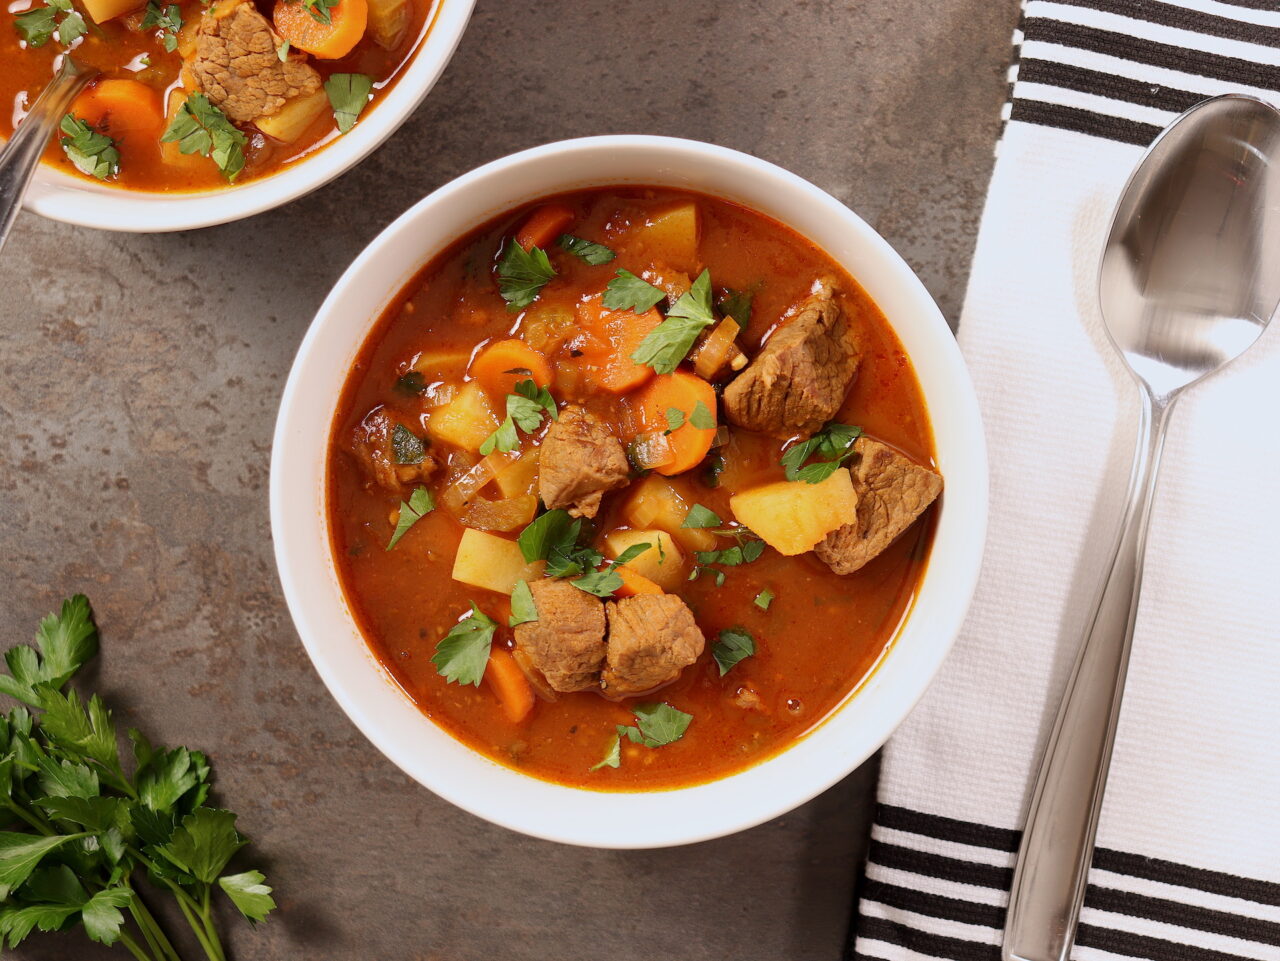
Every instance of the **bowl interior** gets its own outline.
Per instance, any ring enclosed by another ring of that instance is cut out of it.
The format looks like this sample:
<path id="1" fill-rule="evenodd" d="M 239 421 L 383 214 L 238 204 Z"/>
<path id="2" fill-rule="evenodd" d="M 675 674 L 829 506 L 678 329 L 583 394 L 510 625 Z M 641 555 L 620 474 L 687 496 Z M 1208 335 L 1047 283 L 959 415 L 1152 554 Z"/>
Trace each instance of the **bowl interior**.
<path id="1" fill-rule="evenodd" d="M 438 794 L 479 816 L 534 836 L 597 847 L 656 847 L 702 840 L 749 827 L 798 806 L 851 771 L 876 751 L 924 691 L 958 631 L 976 581 L 986 526 L 987 470 L 982 430 L 973 390 L 951 333 L 934 303 L 907 265 L 870 227 L 831 196 L 782 169 L 736 152 L 695 142 L 651 137 L 602 137 L 547 145 L 494 162 L 458 179 L 419 203 L 377 237 L 335 286 L 304 340 L 285 391 L 273 449 L 271 488 L 273 534 L 283 586 L 300 635 L 328 687 L 362 731 L 401 768 Z M 933 422 L 938 461 L 947 483 L 929 565 L 912 609 L 880 667 L 826 721 L 783 753 L 728 778 L 678 790 L 628 794 L 571 789 L 520 774 L 470 750 L 424 717 L 377 665 L 348 611 L 331 560 L 325 517 L 325 456 L 334 404 L 356 353 L 375 318 L 423 264 L 479 222 L 541 196 L 582 187 L 627 183 L 689 188 L 751 207 L 788 225 L 826 250 L 876 299 L 914 363 Z"/>
<path id="2" fill-rule="evenodd" d="M 42 164 L 38 169 L 23 199 L 26 209 L 54 220 L 100 229 L 133 232 L 157 232 L 196 228 L 230 222 L 277 207 L 313 190 L 335 178 L 374 150 L 403 123 L 434 85 L 450 59 L 468 22 L 475 0 L 436 0 L 429 31 L 390 89 L 349 132 L 270 175 L 231 188 L 172 194 L 126 190 L 92 182 Z"/>

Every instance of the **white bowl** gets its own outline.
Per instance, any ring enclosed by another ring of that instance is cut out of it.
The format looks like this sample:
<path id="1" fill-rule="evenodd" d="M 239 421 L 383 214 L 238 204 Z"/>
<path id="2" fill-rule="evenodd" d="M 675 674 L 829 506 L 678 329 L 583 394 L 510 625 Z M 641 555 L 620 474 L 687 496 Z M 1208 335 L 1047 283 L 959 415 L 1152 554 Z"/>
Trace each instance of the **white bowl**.
<path id="1" fill-rule="evenodd" d="M 333 695 L 364 734 L 405 772 L 447 800 L 481 817 L 537 837 L 594 847 L 647 848 L 688 843 L 732 833 L 789 811 L 849 774 L 880 747 L 921 696 L 958 633 L 978 575 L 986 528 L 987 464 L 982 426 L 972 385 L 952 334 L 932 299 L 904 261 L 866 223 L 828 194 L 779 167 L 731 150 L 687 140 L 636 136 L 609 136 L 559 142 L 518 153 L 470 172 L 426 197 L 382 232 L 346 271 L 322 306 L 301 345 L 285 389 L 273 445 L 270 501 L 276 556 L 286 598 L 302 641 Z M 335 405 L 350 367 L 375 319 L 426 262 L 472 228 L 507 210 L 548 194 L 584 187 L 627 183 L 692 189 L 746 205 L 794 228 L 842 264 L 879 304 L 914 363 L 934 426 L 938 462 L 947 482 L 930 559 L 916 601 L 882 663 L 860 689 L 816 729 L 773 758 L 723 779 L 686 788 L 638 793 L 608 793 L 566 787 L 518 773 L 466 747 L 422 715 L 373 658 L 345 603 L 333 563 L 325 515 L 326 454 Z"/>
<path id="2" fill-rule="evenodd" d="M 373 151 L 402 124 L 434 86 L 454 52 L 469 19 L 475 0 L 438 0 L 431 29 L 390 90 L 367 111 L 351 131 L 272 174 L 236 185 L 202 191 L 166 193 L 128 190 L 96 183 L 41 164 L 23 199 L 25 209 L 51 219 L 98 229 L 132 232 L 160 232 L 205 227 L 237 220 L 274 208 L 310 192 L 337 177 Z"/>

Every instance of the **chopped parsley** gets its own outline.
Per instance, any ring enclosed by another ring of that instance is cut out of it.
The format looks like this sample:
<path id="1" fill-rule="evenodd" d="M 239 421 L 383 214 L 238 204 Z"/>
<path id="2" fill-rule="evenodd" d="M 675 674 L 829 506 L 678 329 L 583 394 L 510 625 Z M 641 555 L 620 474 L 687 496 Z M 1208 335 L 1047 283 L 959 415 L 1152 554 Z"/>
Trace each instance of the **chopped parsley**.
<path id="1" fill-rule="evenodd" d="M 724 549 L 709 551 L 695 551 L 696 564 L 688 579 L 694 580 L 704 573 L 713 574 L 717 588 L 725 583 L 725 573 L 710 566 L 733 567 L 756 561 L 762 555 L 765 545 L 755 534 L 745 527 L 736 527 L 720 528 L 713 531 L 717 535 L 733 537 L 736 542 L 734 546 Z"/>
<path id="2" fill-rule="evenodd" d="M 161 32 L 161 41 L 166 51 L 172 52 L 177 49 L 179 31 L 184 27 L 180 7 L 174 3 L 163 7 L 154 0 L 148 1 L 140 29 L 160 28 Z"/>
<path id="3" fill-rule="evenodd" d="M 509 627 L 514 627 L 520 624 L 538 621 L 539 617 L 530 587 L 526 581 L 521 578 L 514 586 L 511 596 L 511 615 L 508 621 Z"/>
<path id="4" fill-rule="evenodd" d="M 677 430 L 684 424 L 686 419 L 683 411 L 677 408 L 668 408 L 666 411 L 666 417 L 668 425 L 667 429 L 664 431 L 664 435 L 668 435 Z"/>
<path id="5" fill-rule="evenodd" d="M 652 544 L 646 542 L 632 545 L 601 569 L 588 571 L 585 575 L 570 582 L 574 586 L 586 592 L 602 598 L 612 597 L 618 589 L 623 586 L 623 580 L 617 572 L 617 568 L 636 558 L 651 548 Z"/>
<path id="6" fill-rule="evenodd" d="M 618 725 L 616 729 L 619 737 L 625 737 L 632 742 L 652 748 L 661 747 L 679 740 L 685 733 L 692 719 L 692 715 L 680 711 L 665 703 L 652 703 L 637 706 L 632 710 L 637 724 L 633 726 Z"/>
<path id="7" fill-rule="evenodd" d="M 745 628 L 737 627 L 720 631 L 717 642 L 712 646 L 712 655 L 718 666 L 721 678 L 742 660 L 756 653 L 754 638 Z"/>
<path id="8" fill-rule="evenodd" d="M 720 483 L 720 476 L 725 468 L 724 452 L 719 448 L 713 448 L 705 460 L 705 466 L 699 478 L 705 486 L 712 489 L 718 488 Z"/>
<path id="9" fill-rule="evenodd" d="M 438 673 L 449 682 L 479 686 L 483 678 L 489 657 L 492 641 L 497 625 L 472 602 L 471 613 L 459 621 L 438 643 L 432 661 Z"/>
<path id="10" fill-rule="evenodd" d="M 245 159 L 243 149 L 247 142 L 246 136 L 234 126 L 218 108 L 212 105 L 203 93 L 189 95 L 161 137 L 161 142 L 177 142 L 179 151 L 184 155 L 199 154 L 211 158 L 228 181 L 233 181 L 244 167 Z"/>
<path id="11" fill-rule="evenodd" d="M 582 521 L 573 519 L 564 508 L 547 511 L 528 524 L 516 539 L 526 563 L 549 560 L 555 552 L 571 550 L 575 546 L 582 527 Z"/>
<path id="12" fill-rule="evenodd" d="M 744 290 L 740 291 L 728 290 L 718 305 L 721 313 L 733 319 L 741 328 L 745 328 L 749 322 L 754 293 L 752 290 Z"/>
<path id="13" fill-rule="evenodd" d="M 576 256 L 588 264 L 596 266 L 605 264 L 613 260 L 616 255 L 614 251 L 604 245 L 568 234 L 562 234 L 558 240 L 558 245 L 564 250 Z"/>
<path id="14" fill-rule="evenodd" d="M 342 0 L 303 0 L 304 6 L 315 21 L 327 25 L 332 24 L 331 9 L 339 4 Z"/>
<path id="15" fill-rule="evenodd" d="M 717 425 L 715 417 L 702 401 L 697 401 L 692 412 L 689 414 L 689 422 L 695 429 L 715 429 Z"/>
<path id="16" fill-rule="evenodd" d="M 325 81 L 324 87 L 333 111 L 336 125 L 340 133 L 345 133 L 351 130 L 360 114 L 367 105 L 371 97 L 373 81 L 369 76 L 358 73 L 334 73 Z M 324 4 L 327 0 L 318 0 L 316 6 L 311 8 L 312 17 L 316 17 L 316 8 Z M 325 7 L 325 19 L 320 22 L 328 22 L 327 7 Z"/>
<path id="17" fill-rule="evenodd" d="M 682 528 L 689 529 L 716 528 L 722 524 L 721 518 L 711 510 L 696 502 L 690 509 L 681 525 Z"/>
<path id="18" fill-rule="evenodd" d="M 546 253 L 536 245 L 526 251 L 514 238 L 509 238 L 498 262 L 499 292 L 506 302 L 509 312 L 522 309 L 534 301 L 547 283 L 557 275 Z"/>
<path id="19" fill-rule="evenodd" d="M 620 766 L 621 756 L 621 736 L 617 733 L 615 733 L 605 754 L 601 761 L 591 767 L 589 772 L 594 772 L 604 767 L 617 768 Z"/>
<path id="20" fill-rule="evenodd" d="M 117 174 L 119 170 L 120 158 L 116 143 L 112 138 L 92 128 L 87 122 L 69 113 L 61 119 L 60 128 L 62 134 L 61 145 L 67 157 L 79 171 L 100 180 L 105 180 Z"/>
<path id="21" fill-rule="evenodd" d="M 533 379 L 519 381 L 515 385 L 515 393 L 506 395 L 506 417 L 498 429 L 488 436 L 478 449 L 481 454 L 487 456 L 497 450 L 503 452 L 514 451 L 519 445 L 517 427 L 526 434 L 535 432 L 541 425 L 544 413 L 555 420 L 558 416 L 555 400 L 546 387 L 539 388 Z"/>
<path id="22" fill-rule="evenodd" d="M 863 433 L 862 428 L 834 422 L 830 422 L 808 439 L 789 448 L 781 457 L 781 463 L 787 480 L 817 484 L 827 479 L 847 460 L 855 454 L 854 443 Z M 806 465 L 805 461 L 814 456 L 818 458 L 814 463 Z"/>
<path id="23" fill-rule="evenodd" d="M 619 269 L 615 278 L 608 283 L 602 301 L 604 307 L 611 310 L 622 310 L 631 309 L 638 314 L 643 314 L 665 297 L 665 292 L 625 269 Z"/>
<path id="24" fill-rule="evenodd" d="M 42 46 L 55 37 L 59 44 L 69 47 L 73 42 L 86 34 L 88 29 L 80 12 L 74 8 L 71 0 L 50 0 L 47 4 L 14 16 L 14 25 L 22 39 L 31 47 L 37 48 Z"/>
<path id="25" fill-rule="evenodd" d="M 392 432 L 392 444 L 395 462 L 399 465 L 417 465 L 422 463 L 426 455 L 426 446 L 423 440 L 403 425 L 397 423 Z"/>
<path id="26" fill-rule="evenodd" d="M 435 507 L 434 498 L 429 489 L 419 485 L 411 494 L 407 502 L 401 501 L 397 524 L 392 536 L 385 550 L 390 551 L 413 525 L 424 516 L 432 511 Z"/>
<path id="27" fill-rule="evenodd" d="M 284 40 L 277 46 L 276 51 L 278 59 L 283 63 L 287 60 L 291 45 L 290 41 Z"/>
<path id="28" fill-rule="evenodd" d="M 397 379 L 393 387 L 398 392 L 406 395 L 413 396 L 423 393 L 428 385 L 424 377 L 419 371 L 410 371 Z"/>
<path id="29" fill-rule="evenodd" d="M 754 605 L 762 610 L 767 611 L 775 597 L 775 594 L 767 588 L 760 591 L 753 600 Z"/>
<path id="30" fill-rule="evenodd" d="M 715 322 L 711 301 L 710 271 L 704 270 L 694 282 L 689 291 L 682 295 L 668 312 L 666 318 L 644 338 L 630 357 L 635 363 L 649 365 L 659 374 L 671 374 L 685 358 L 700 332 Z"/>

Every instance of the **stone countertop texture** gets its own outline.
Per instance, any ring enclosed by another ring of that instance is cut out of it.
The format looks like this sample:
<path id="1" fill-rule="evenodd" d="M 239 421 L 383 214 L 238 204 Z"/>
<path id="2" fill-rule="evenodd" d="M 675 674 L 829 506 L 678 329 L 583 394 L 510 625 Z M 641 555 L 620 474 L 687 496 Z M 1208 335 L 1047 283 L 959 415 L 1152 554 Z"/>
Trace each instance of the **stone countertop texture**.
<path id="1" fill-rule="evenodd" d="M 359 167 L 308 197 L 245 222 L 190 233 L 148 236 L 94 232 L 22 215 L 0 261 L 0 544 L 0 621 L 6 645 L 29 638 L 38 618 L 71 592 L 88 593 L 103 631 L 103 653 L 89 677 L 125 723 L 212 754 L 221 800 L 238 813 L 283 910 L 256 930 L 225 916 L 231 953 L 241 961 L 372 959 L 464 961 L 836 960 L 841 957 L 874 784 L 874 762 L 788 816 L 732 837 L 679 849 L 644 852 L 585 851 L 522 837 L 462 813 L 411 781 L 370 746 L 340 711 L 312 669 L 285 610 L 273 565 L 267 499 L 270 443 L 278 400 L 296 347 L 328 288 L 365 244 L 410 204 L 456 175 L 512 151 L 563 138 L 600 133 L 657 133 L 712 141 L 776 162 L 819 184 L 861 214 L 907 258 L 954 323 L 959 310 L 996 139 L 1017 0 L 587 0 L 479 0 L 472 22 L 440 84 L 400 131 Z M 120 958 L 78 936 L 37 935 L 15 954 L 24 960 Z"/>

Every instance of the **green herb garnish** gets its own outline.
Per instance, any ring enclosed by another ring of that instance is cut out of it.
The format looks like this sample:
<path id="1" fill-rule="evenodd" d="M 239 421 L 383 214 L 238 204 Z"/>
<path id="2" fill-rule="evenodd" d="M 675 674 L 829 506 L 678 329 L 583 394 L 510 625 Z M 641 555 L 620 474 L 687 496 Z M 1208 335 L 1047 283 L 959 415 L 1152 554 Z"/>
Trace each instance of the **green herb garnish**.
<path id="1" fill-rule="evenodd" d="M 161 29 L 161 40 L 165 50 L 171 52 L 177 49 L 179 32 L 183 25 L 180 7 L 174 3 L 163 7 L 154 0 L 148 0 L 141 26 L 143 30 L 157 28 Z"/>
<path id="2" fill-rule="evenodd" d="M 722 314 L 732 318 L 741 328 L 745 329 L 749 322 L 754 293 L 752 290 L 733 291 L 729 290 L 719 302 L 718 306 Z"/>
<path id="3" fill-rule="evenodd" d="M 428 386 L 424 377 L 419 371 L 410 371 L 397 379 L 393 387 L 397 392 L 410 396 L 415 396 L 424 392 Z"/>
<path id="4" fill-rule="evenodd" d="M 847 460 L 855 454 L 854 443 L 863 433 L 862 428 L 829 421 L 819 432 L 808 439 L 789 448 L 781 457 L 781 463 L 787 480 L 817 484 L 827 479 Z M 811 464 L 804 464 L 812 455 L 820 459 Z"/>
<path id="5" fill-rule="evenodd" d="M 392 445 L 395 462 L 399 465 L 420 465 L 426 456 L 426 446 L 423 440 L 402 424 L 397 423 L 394 427 L 392 433 Z"/>
<path id="6" fill-rule="evenodd" d="M 671 374 L 685 358 L 700 332 L 715 322 L 711 301 L 710 271 L 704 270 L 694 282 L 689 291 L 682 295 L 668 312 L 666 318 L 644 338 L 630 357 L 635 363 L 649 365 L 659 374 Z"/>
<path id="7" fill-rule="evenodd" d="M 705 466 L 699 478 L 705 486 L 712 489 L 718 488 L 720 483 L 720 476 L 726 467 L 723 453 L 720 448 L 713 448 L 709 453 L 705 461 Z"/>
<path id="8" fill-rule="evenodd" d="M 553 420 L 558 418 L 556 403 L 546 387 L 539 388 L 532 379 L 518 381 L 514 386 L 515 393 L 506 395 L 506 416 L 499 428 L 486 438 L 479 448 L 481 455 L 487 456 L 497 450 L 503 452 L 514 451 L 519 445 L 517 427 L 526 434 L 535 432 L 541 425 L 544 413 Z"/>
<path id="9" fill-rule="evenodd" d="M 506 244 L 498 264 L 499 293 L 507 303 L 507 310 L 512 311 L 523 309 L 535 300 L 544 286 L 557 275 L 546 254 L 541 248 L 534 246 L 527 251 L 513 238 L 509 238 Z"/>
<path id="10" fill-rule="evenodd" d="M 277 56 L 280 62 L 286 62 L 291 46 L 290 41 L 284 40 L 277 46 L 276 50 Z"/>
<path id="11" fill-rule="evenodd" d="M 161 142 L 176 142 L 181 153 L 185 155 L 198 154 L 211 158 L 228 181 L 233 181 L 244 167 L 245 159 L 243 149 L 247 142 L 246 136 L 234 126 L 218 108 L 212 105 L 203 93 L 189 95 L 161 137 Z"/>
<path id="12" fill-rule="evenodd" d="M 688 580 L 694 580 L 704 573 L 713 574 L 717 588 L 724 585 L 725 573 L 710 566 L 733 567 L 753 562 L 761 556 L 765 547 L 764 542 L 746 527 L 736 526 L 712 530 L 718 536 L 732 536 L 736 541 L 735 545 L 729 548 L 711 551 L 695 551 L 696 565 L 689 576 Z"/>
<path id="13" fill-rule="evenodd" d="M 537 561 L 547 561 L 555 551 L 570 549 L 575 545 L 582 526 L 581 520 L 574 520 L 564 508 L 547 511 L 528 524 L 517 538 L 517 543 L 526 562 L 531 564 Z"/>
<path id="14" fill-rule="evenodd" d="M 411 494 L 407 502 L 401 501 L 396 528 L 386 548 L 387 552 L 391 550 L 411 527 L 415 524 L 424 516 L 432 511 L 435 507 L 434 498 L 429 489 L 419 485 Z"/>
<path id="15" fill-rule="evenodd" d="M 356 73 L 334 73 L 323 84 L 334 115 L 336 125 L 340 133 L 345 133 L 351 130 L 360 114 L 370 101 L 374 81 L 367 75 Z M 327 0 L 318 0 L 316 7 L 311 8 L 312 16 L 316 18 L 316 8 L 324 4 Z M 325 7 L 325 17 L 329 16 Z"/>
<path id="16" fill-rule="evenodd" d="M 60 121 L 61 144 L 65 154 L 75 167 L 83 173 L 102 181 L 118 174 L 120 158 L 116 143 L 112 138 L 92 128 L 87 122 L 68 113 Z"/>
<path id="17" fill-rule="evenodd" d="M 722 523 L 721 518 L 711 510 L 696 502 L 690 509 L 681 525 L 682 528 L 691 529 L 714 528 L 719 527 Z"/>
<path id="18" fill-rule="evenodd" d="M 664 435 L 668 435 L 677 430 L 685 423 L 686 418 L 684 412 L 677 408 L 668 408 L 665 413 L 668 425 L 667 429 L 664 431 Z"/>
<path id="19" fill-rule="evenodd" d="M 331 9 L 339 4 L 342 0 L 303 0 L 303 4 L 315 21 L 327 25 L 332 24 Z"/>
<path id="20" fill-rule="evenodd" d="M 716 428 L 717 424 L 715 417 L 702 401 L 697 401 L 692 412 L 689 414 L 689 422 L 695 429 L 712 429 Z"/>
<path id="21" fill-rule="evenodd" d="M 720 676 L 724 676 L 737 664 L 744 659 L 755 654 L 756 650 L 754 640 L 751 634 L 740 627 L 720 631 L 717 642 L 712 646 L 712 655 L 719 668 Z"/>
<path id="22" fill-rule="evenodd" d="M 621 736 L 617 733 L 615 733 L 605 754 L 601 761 L 591 767 L 589 772 L 594 772 L 604 767 L 617 768 L 620 766 L 621 756 Z"/>
<path id="23" fill-rule="evenodd" d="M 479 686 L 485 672 L 497 623 L 480 611 L 473 601 L 470 613 L 456 624 L 436 646 L 436 653 L 431 659 L 438 673 L 449 682 Z"/>
<path id="24" fill-rule="evenodd" d="M 539 617 L 529 584 L 523 579 L 516 582 L 511 595 L 511 615 L 508 621 L 509 627 L 514 627 L 520 624 L 538 621 Z"/>
<path id="25" fill-rule="evenodd" d="M 49 0 L 48 4 L 14 16 L 14 25 L 20 36 L 30 47 L 37 48 L 47 43 L 50 38 L 56 38 L 61 45 L 69 47 L 74 41 L 86 34 L 88 29 L 82 15 L 74 7 L 71 0 Z"/>
<path id="26" fill-rule="evenodd" d="M 558 245 L 564 250 L 578 257 L 585 262 L 591 265 L 602 265 L 611 261 L 616 257 L 615 252 L 604 245 L 568 234 L 562 234 L 558 240 Z"/>
<path id="27" fill-rule="evenodd" d="M 639 314 L 645 313 L 666 296 L 665 292 L 625 269 L 618 269 L 615 278 L 608 283 L 602 301 L 604 307 L 611 310 L 623 310 L 630 309 Z"/>
<path id="28" fill-rule="evenodd" d="M 775 597 L 775 594 L 767 588 L 760 591 L 754 598 L 753 603 L 762 610 L 767 611 Z"/>
<path id="29" fill-rule="evenodd" d="M 632 711 L 636 721 L 636 726 L 618 725 L 616 729 L 620 737 L 625 737 L 634 743 L 641 744 L 651 748 L 661 747 L 680 739 L 684 734 L 692 719 L 692 715 L 680 711 L 665 703 L 653 703 L 636 706 Z"/>
<path id="30" fill-rule="evenodd" d="M 589 570 L 581 577 L 569 582 L 574 586 L 586 592 L 602 598 L 611 597 L 623 584 L 622 578 L 617 572 L 617 568 L 636 558 L 652 547 L 652 544 L 646 542 L 632 545 L 600 570 Z"/>

